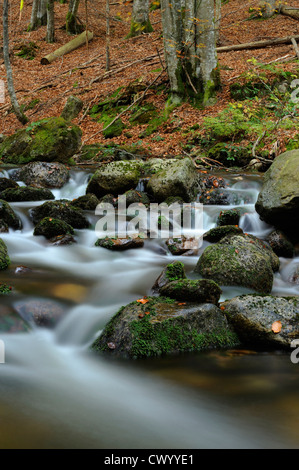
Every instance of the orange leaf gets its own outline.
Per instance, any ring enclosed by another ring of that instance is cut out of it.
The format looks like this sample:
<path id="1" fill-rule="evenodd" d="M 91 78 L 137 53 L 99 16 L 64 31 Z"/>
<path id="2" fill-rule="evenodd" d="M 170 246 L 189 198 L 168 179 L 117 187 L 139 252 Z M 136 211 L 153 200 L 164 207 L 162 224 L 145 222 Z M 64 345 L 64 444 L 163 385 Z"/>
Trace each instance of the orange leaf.
<path id="1" fill-rule="evenodd" d="M 222 306 L 219 308 L 223 311 L 226 309 L 224 308 L 226 307 Z"/>
<path id="2" fill-rule="evenodd" d="M 272 327 L 272 331 L 275 333 L 279 333 L 281 331 L 282 327 L 282 325 L 280 321 L 275 321 L 274 323 L 273 321 Z"/>
<path id="3" fill-rule="evenodd" d="M 141 298 L 143 299 L 139 299 L 136 301 L 142 304 L 144 304 L 150 301 L 147 299 Z"/>
<path id="4" fill-rule="evenodd" d="M 177 304 L 181 306 L 182 305 L 186 305 L 186 302 L 182 302 Z"/>

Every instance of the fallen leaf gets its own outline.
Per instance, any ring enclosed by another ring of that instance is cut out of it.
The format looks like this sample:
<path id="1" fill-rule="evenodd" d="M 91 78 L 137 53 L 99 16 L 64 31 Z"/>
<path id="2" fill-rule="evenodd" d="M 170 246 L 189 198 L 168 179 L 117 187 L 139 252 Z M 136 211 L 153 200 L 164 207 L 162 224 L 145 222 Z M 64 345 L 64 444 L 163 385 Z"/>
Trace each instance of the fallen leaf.
<path id="1" fill-rule="evenodd" d="M 177 304 L 181 306 L 182 305 L 186 305 L 186 302 L 182 302 Z"/>
<path id="2" fill-rule="evenodd" d="M 274 323 L 273 321 L 272 327 L 272 331 L 277 334 L 278 333 L 281 331 L 282 327 L 282 325 L 280 321 L 275 321 Z"/>
<path id="3" fill-rule="evenodd" d="M 116 347 L 115 343 L 111 342 L 107 343 L 108 348 L 111 349 L 115 349 Z"/>
<path id="4" fill-rule="evenodd" d="M 136 301 L 142 304 L 144 304 L 150 301 L 147 299 L 141 298 L 143 299 L 139 299 Z"/>

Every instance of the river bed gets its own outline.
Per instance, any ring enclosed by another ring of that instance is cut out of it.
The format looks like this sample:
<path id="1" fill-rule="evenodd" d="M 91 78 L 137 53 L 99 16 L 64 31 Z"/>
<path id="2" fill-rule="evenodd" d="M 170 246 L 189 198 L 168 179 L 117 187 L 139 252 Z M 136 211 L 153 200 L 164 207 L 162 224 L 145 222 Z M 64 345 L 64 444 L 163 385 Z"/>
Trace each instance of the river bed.
<path id="1" fill-rule="evenodd" d="M 27 212 L 41 202 L 11 203 L 10 204 L 22 219 L 24 229 L 0 235 L 7 245 L 12 265 L 5 271 L 0 272 L 0 281 L 13 285 L 13 294 L 1 298 L 2 306 L 14 309 L 25 301 L 48 300 L 56 303 L 64 309 L 64 315 L 55 328 L 35 327 L 29 333 L 0 334 L 5 346 L 5 363 L 0 365 L 1 418 L 0 445 L 1 449 L 22 448 L 46 449 L 50 448 L 135 449 L 294 448 L 299 447 L 299 364 L 292 364 L 289 354 L 278 351 L 257 351 L 241 349 L 187 354 L 177 356 L 134 361 L 113 360 L 90 353 L 89 346 L 119 307 L 150 293 L 151 287 L 165 265 L 177 258 L 184 262 L 187 275 L 191 278 L 197 277 L 193 272 L 198 256 L 173 257 L 162 239 L 146 240 L 144 248 L 116 253 L 93 245 L 97 238 L 94 228 L 76 231 L 76 243 L 69 246 L 50 246 L 44 238 L 33 236 L 33 227 Z M 230 174 L 226 176 L 230 190 L 245 194 L 240 203 L 247 210 L 240 223 L 244 231 L 263 238 L 272 228 L 261 222 L 253 207 L 261 185 L 261 176 Z M 275 276 L 272 295 L 299 295 L 299 286 L 288 281 L 290 272 L 299 262 L 299 258 L 281 259 L 281 269 Z M 56 199 L 72 199 L 84 195 L 90 171 L 73 169 L 69 182 L 61 189 L 53 191 Z M 204 206 L 204 230 L 212 229 L 221 210 L 230 206 Z M 251 291 L 227 286 L 223 291 L 222 300 Z M 30 271 L 20 276 L 14 270 L 21 265 L 30 267 Z M 90 220 L 95 222 L 94 214 L 89 214 Z"/>

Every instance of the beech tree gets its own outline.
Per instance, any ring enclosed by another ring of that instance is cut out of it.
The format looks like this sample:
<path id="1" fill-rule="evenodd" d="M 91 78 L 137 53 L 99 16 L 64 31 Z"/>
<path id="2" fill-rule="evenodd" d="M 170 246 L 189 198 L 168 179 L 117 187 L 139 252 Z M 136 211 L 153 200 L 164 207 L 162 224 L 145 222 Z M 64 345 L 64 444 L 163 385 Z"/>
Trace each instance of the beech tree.
<path id="1" fill-rule="evenodd" d="M 21 123 L 24 124 L 28 122 L 28 118 L 24 115 L 20 108 L 15 92 L 13 81 L 13 77 L 11 65 L 9 55 L 9 40 L 8 21 L 9 1 L 5 0 L 3 2 L 3 55 L 7 78 L 7 85 L 12 107 L 16 116 Z"/>
<path id="2" fill-rule="evenodd" d="M 38 29 L 39 27 L 47 24 L 47 0 L 33 0 L 30 23 L 28 27 L 28 31 L 32 31 Z"/>
<path id="3" fill-rule="evenodd" d="M 170 0 L 161 0 L 162 20 L 164 44 L 164 53 L 171 89 L 171 100 L 173 104 L 178 103 L 187 97 L 192 98 L 205 106 L 212 103 L 220 83 L 216 47 L 215 8 L 214 0 Z"/>
<path id="4" fill-rule="evenodd" d="M 152 32 L 153 30 L 150 20 L 149 15 L 149 0 L 133 0 L 133 7 L 131 19 L 131 26 L 130 31 L 127 37 L 133 37 L 145 33 Z"/>
<path id="5" fill-rule="evenodd" d="M 82 32 L 82 26 L 78 24 L 77 14 L 80 1 L 81 0 L 70 0 L 69 5 L 68 12 L 66 18 L 66 31 L 70 34 L 76 34 Z"/>

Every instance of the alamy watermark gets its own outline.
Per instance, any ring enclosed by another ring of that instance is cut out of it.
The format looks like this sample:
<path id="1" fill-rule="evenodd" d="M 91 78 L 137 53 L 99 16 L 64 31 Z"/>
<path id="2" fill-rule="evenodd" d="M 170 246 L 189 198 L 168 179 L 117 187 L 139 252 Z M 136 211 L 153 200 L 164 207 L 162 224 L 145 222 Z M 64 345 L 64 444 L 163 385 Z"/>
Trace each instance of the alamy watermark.
<path id="1" fill-rule="evenodd" d="M 298 364 L 299 362 L 299 339 L 296 339 L 291 341 L 291 348 L 295 348 L 292 352 L 290 356 L 291 362 L 294 364 Z"/>
<path id="2" fill-rule="evenodd" d="M 190 244 L 189 248 L 199 247 L 201 245 L 203 232 L 203 205 L 197 202 L 181 204 L 177 202 L 169 205 L 163 202 L 159 204 L 154 202 L 147 205 L 140 203 L 135 203 L 127 204 L 126 196 L 123 195 L 118 197 L 116 206 L 110 203 L 101 203 L 96 206 L 95 214 L 101 217 L 96 224 L 95 229 L 98 238 L 135 238 L 139 237 L 144 238 L 185 238 L 186 242 Z"/>

